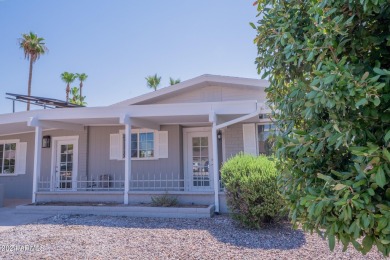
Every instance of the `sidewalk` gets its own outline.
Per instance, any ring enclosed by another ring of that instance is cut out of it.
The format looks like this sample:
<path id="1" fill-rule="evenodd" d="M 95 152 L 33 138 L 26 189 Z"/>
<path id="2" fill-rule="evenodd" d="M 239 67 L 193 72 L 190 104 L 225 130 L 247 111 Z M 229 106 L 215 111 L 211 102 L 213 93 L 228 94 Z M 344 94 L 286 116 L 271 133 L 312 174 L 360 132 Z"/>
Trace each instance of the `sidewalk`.
<path id="1" fill-rule="evenodd" d="M 0 232 L 10 229 L 18 225 L 21 225 L 30 223 L 42 218 L 48 217 L 52 215 L 53 214 L 18 214 L 16 208 L 14 208 L 18 205 L 22 205 L 30 203 L 30 200 L 5 200 L 4 203 L 4 207 L 0 207 Z"/>

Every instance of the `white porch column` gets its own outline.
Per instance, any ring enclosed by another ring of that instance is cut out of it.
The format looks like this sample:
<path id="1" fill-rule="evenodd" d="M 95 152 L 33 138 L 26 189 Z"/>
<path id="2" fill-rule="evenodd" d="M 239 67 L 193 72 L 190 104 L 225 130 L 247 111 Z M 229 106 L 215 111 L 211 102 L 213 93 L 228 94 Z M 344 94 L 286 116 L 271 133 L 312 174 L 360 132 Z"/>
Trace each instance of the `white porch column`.
<path id="1" fill-rule="evenodd" d="M 41 165 L 41 157 L 42 137 L 42 127 L 40 126 L 35 126 L 35 137 L 34 158 L 33 178 L 33 182 L 32 203 L 36 203 L 36 193 L 38 190 L 38 182 L 40 177 Z"/>
<path id="2" fill-rule="evenodd" d="M 209 117 L 209 121 L 213 122 L 212 131 L 212 138 L 213 158 L 213 174 L 214 192 L 214 196 L 215 212 L 219 214 L 219 173 L 218 152 L 218 147 L 217 132 L 217 128 L 216 123 L 217 125 L 217 120 L 216 116 L 214 112 L 212 112 Z"/>
<path id="3" fill-rule="evenodd" d="M 124 195 L 124 204 L 129 204 L 128 196 L 129 188 L 129 184 L 131 177 L 131 118 L 127 115 L 126 115 L 122 118 L 121 119 L 121 123 L 126 125 L 125 126 L 125 174 Z"/>

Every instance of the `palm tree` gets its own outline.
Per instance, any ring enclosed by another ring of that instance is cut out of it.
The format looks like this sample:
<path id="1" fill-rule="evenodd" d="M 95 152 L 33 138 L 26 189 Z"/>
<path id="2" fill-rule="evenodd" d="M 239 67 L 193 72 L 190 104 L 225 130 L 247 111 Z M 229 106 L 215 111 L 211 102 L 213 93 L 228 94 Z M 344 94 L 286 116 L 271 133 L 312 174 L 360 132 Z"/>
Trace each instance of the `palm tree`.
<path id="1" fill-rule="evenodd" d="M 79 98 L 80 97 L 79 94 L 79 88 L 75 87 L 73 87 L 70 92 L 71 92 L 72 97 L 71 97 L 69 102 L 73 104 L 78 104 Z"/>
<path id="2" fill-rule="evenodd" d="M 73 73 L 65 72 L 61 74 L 61 78 L 66 84 L 67 82 L 66 93 L 66 101 L 68 104 L 69 98 L 69 92 L 71 91 L 70 86 L 71 83 L 76 79 L 76 75 Z"/>
<path id="3" fill-rule="evenodd" d="M 39 59 L 41 55 L 45 54 L 48 50 L 44 42 L 44 38 L 41 38 L 37 36 L 38 35 L 31 32 L 27 34 L 22 34 L 22 38 L 19 39 L 20 49 L 21 47 L 24 51 L 25 59 L 29 60 L 30 62 L 29 70 L 28 89 L 28 96 L 32 95 L 31 94 L 32 72 L 33 68 L 33 64 Z M 27 111 L 31 110 L 30 109 L 30 101 L 28 101 L 27 106 Z"/>
<path id="4" fill-rule="evenodd" d="M 83 82 L 88 78 L 88 75 L 84 73 L 78 74 L 80 73 L 76 73 L 76 77 L 79 79 L 80 83 L 80 89 L 79 87 L 80 93 L 80 97 L 84 97 L 82 95 Z"/>
<path id="5" fill-rule="evenodd" d="M 71 93 L 72 97 L 70 98 L 69 103 L 85 106 L 88 104 L 85 102 L 84 101 L 85 97 L 80 96 L 79 93 L 79 88 L 75 87 L 71 88 Z"/>
<path id="6" fill-rule="evenodd" d="M 180 79 L 176 79 L 176 80 L 171 77 L 170 78 L 170 84 L 171 86 L 177 84 L 181 82 L 181 80 Z"/>
<path id="7" fill-rule="evenodd" d="M 155 75 L 151 76 L 148 76 L 145 78 L 147 82 L 147 86 L 152 89 L 154 89 L 155 92 L 160 84 L 161 78 L 162 77 L 158 77 L 156 73 Z"/>

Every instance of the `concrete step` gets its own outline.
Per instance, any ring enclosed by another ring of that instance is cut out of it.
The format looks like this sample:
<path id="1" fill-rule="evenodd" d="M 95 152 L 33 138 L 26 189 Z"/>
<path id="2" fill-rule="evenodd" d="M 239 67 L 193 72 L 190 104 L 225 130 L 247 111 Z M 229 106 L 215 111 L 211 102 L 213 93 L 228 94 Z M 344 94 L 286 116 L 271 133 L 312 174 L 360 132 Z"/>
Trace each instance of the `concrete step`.
<path id="1" fill-rule="evenodd" d="M 74 206 L 68 205 L 64 206 L 44 205 L 20 205 L 16 207 L 16 213 L 21 214 L 87 214 L 98 215 L 117 216 L 140 217 L 176 218 L 211 218 L 214 214 L 214 204 L 207 207 L 161 207 L 139 206 L 88 206 Z"/>

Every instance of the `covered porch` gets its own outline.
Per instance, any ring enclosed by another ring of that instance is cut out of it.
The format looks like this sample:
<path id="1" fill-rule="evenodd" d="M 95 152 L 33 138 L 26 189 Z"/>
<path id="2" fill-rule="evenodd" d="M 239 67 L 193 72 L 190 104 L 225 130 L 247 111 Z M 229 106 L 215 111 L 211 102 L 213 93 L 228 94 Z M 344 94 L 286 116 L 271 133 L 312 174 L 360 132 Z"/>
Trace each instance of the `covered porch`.
<path id="1" fill-rule="evenodd" d="M 34 136 L 34 146 L 33 161 L 32 202 L 53 201 L 113 201 L 128 204 L 150 201 L 150 196 L 167 193 L 179 196 L 182 202 L 194 202 L 194 197 L 198 197 L 197 201 L 214 204 L 217 213 L 220 208 L 220 199 L 224 196 L 219 173 L 220 163 L 224 160 L 221 146 L 224 130 L 227 126 L 244 121 L 264 113 L 265 106 L 255 101 L 228 101 L 197 103 L 145 105 L 134 105 L 127 107 L 81 108 L 48 110 L 17 113 L 7 118 L 1 118 L 1 123 L 7 126 L 0 131 L 19 132 L 32 132 Z M 68 133 L 61 136 L 51 136 L 51 152 L 44 152 L 43 136 L 50 136 L 50 131 L 56 131 L 57 128 Z M 110 157 L 108 169 L 99 158 L 102 149 L 106 149 L 107 156 L 101 154 L 101 158 Z M 44 173 L 41 166 L 47 163 L 47 154 L 50 154 L 50 170 Z M 136 132 L 138 153 L 135 159 L 134 138 Z M 100 139 L 109 138 L 109 146 Z M 81 163 L 85 163 L 85 169 L 81 171 Z M 153 133 L 153 139 L 148 139 L 149 133 Z M 153 148 L 147 146 L 149 141 Z M 164 145 L 171 147 L 165 150 Z M 141 148 L 144 143 L 146 148 Z M 148 165 L 154 165 L 152 169 Z"/>

